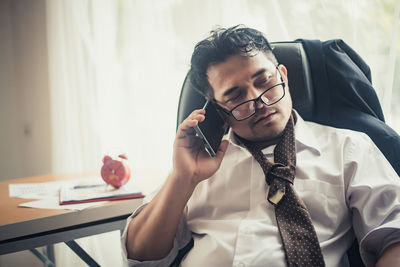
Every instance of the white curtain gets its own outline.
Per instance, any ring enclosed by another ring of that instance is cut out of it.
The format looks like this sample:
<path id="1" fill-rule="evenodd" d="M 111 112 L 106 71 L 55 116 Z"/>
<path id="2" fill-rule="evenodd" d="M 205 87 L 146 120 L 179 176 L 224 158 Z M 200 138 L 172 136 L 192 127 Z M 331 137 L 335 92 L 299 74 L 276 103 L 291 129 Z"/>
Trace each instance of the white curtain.
<path id="1" fill-rule="evenodd" d="M 53 172 L 73 172 L 90 169 L 100 169 L 103 154 L 123 152 L 128 155 L 133 172 L 133 179 L 142 179 L 135 176 L 135 170 L 149 169 L 167 172 L 171 165 L 171 156 L 176 124 L 176 113 L 180 89 L 189 65 L 190 56 L 196 42 L 207 36 L 209 31 L 218 25 L 225 27 L 241 24 L 256 28 L 266 33 L 270 41 L 292 40 L 299 38 L 328 40 L 340 37 L 359 53 L 372 69 L 374 87 L 377 91 L 388 123 L 400 133 L 400 76 L 395 74 L 399 72 L 400 62 L 399 17 L 400 1 L 384 0 L 299 1 L 295 0 L 236 0 L 132 0 L 128 1 L 100 0 L 47 0 L 48 37 L 52 122 Z M 120 264 L 119 259 L 110 259 L 103 256 L 119 254 L 109 253 L 110 245 L 118 251 L 118 234 L 114 233 L 112 242 L 99 243 L 92 238 L 85 239 L 89 248 L 97 247 L 91 254 L 106 266 Z M 143 182 L 149 188 L 154 188 L 161 181 L 149 179 Z M 61 253 L 59 264 L 68 257 Z"/>
<path id="2" fill-rule="evenodd" d="M 124 141 L 131 131 L 124 130 L 124 121 L 129 120 L 126 104 L 127 96 L 122 88 L 120 77 L 122 66 L 118 59 L 118 43 L 116 39 L 118 32 L 118 6 L 112 1 L 56 1 L 48 0 L 47 5 L 49 66 L 52 134 L 53 173 L 65 173 L 96 169 L 100 170 L 102 155 L 112 148 L 117 147 L 124 149 Z M 121 251 L 119 245 L 119 231 L 88 238 L 83 238 L 76 241 L 102 266 L 122 266 Z M 56 266 L 86 266 L 64 243 L 55 244 Z"/>

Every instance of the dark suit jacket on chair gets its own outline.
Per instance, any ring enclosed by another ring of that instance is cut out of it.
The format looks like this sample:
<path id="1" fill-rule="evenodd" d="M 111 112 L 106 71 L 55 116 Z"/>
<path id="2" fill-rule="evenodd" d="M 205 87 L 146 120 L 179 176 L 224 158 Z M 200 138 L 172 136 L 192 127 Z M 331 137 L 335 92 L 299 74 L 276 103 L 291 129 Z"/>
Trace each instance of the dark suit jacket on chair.
<path id="1" fill-rule="evenodd" d="M 400 176 L 400 137 L 393 129 L 386 125 L 380 103 L 371 82 L 371 75 L 370 68 L 358 54 L 342 40 L 332 40 L 324 42 L 317 40 L 300 40 L 302 43 L 308 58 L 311 70 L 314 90 L 315 94 L 315 104 L 313 117 L 308 119 L 322 124 L 364 132 L 370 137 L 385 156 Z"/>

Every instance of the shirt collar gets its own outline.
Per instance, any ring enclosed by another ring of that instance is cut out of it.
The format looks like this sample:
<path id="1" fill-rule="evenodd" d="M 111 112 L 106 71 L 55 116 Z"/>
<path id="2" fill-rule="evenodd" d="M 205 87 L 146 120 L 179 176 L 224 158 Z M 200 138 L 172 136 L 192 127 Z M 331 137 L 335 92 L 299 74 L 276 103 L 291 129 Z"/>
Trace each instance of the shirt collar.
<path id="1" fill-rule="evenodd" d="M 307 148 L 319 155 L 321 155 L 321 149 L 319 143 L 316 141 L 318 140 L 314 133 L 311 129 L 303 119 L 298 113 L 296 110 L 294 110 L 297 116 L 297 121 L 295 127 L 295 133 L 297 149 L 298 152 Z"/>
<path id="2" fill-rule="evenodd" d="M 312 130 L 308 127 L 306 123 L 298 113 L 295 109 L 294 111 L 297 116 L 297 121 L 295 127 L 295 135 L 296 139 L 297 153 L 305 149 L 309 149 L 316 154 L 321 155 L 321 149 L 316 137 Z M 236 138 L 234 132 L 230 128 L 227 135 L 225 135 L 224 139 L 228 140 L 233 146 L 242 150 L 248 150 L 244 148 Z M 275 144 L 262 150 L 264 154 L 272 154 L 275 147 Z"/>

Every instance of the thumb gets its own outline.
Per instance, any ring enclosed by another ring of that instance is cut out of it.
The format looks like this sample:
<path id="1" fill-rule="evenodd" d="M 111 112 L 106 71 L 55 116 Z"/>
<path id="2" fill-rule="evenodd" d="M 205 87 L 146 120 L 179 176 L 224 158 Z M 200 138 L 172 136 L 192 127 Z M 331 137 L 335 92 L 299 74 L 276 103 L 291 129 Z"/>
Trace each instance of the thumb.
<path id="1" fill-rule="evenodd" d="M 223 158 L 226 151 L 229 143 L 228 140 L 223 140 L 221 143 L 217 152 L 216 159 L 217 157 L 218 161 L 222 161 L 222 157 Z"/>

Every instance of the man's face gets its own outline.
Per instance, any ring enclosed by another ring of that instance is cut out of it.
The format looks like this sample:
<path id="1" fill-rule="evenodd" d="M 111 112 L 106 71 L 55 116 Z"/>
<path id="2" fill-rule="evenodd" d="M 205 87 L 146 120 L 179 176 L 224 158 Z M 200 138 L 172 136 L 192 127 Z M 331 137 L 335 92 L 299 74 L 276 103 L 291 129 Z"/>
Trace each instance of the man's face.
<path id="1" fill-rule="evenodd" d="M 226 61 L 209 67 L 207 73 L 209 82 L 214 91 L 214 97 L 218 104 L 224 108 L 230 110 L 244 101 L 256 98 L 266 90 L 270 85 L 276 81 L 275 84 L 281 82 L 280 75 L 275 66 L 262 52 L 259 52 L 253 56 L 236 55 L 229 57 Z M 278 68 L 286 85 L 285 90 L 285 96 L 278 102 L 271 106 L 267 106 L 260 101 L 257 101 L 256 109 L 256 113 L 252 116 L 242 121 L 238 121 L 230 115 L 226 118 L 232 129 L 235 133 L 245 139 L 257 142 L 274 143 L 278 140 L 286 125 L 291 113 L 292 107 L 292 103 L 287 84 L 287 70 L 282 64 Z"/>

